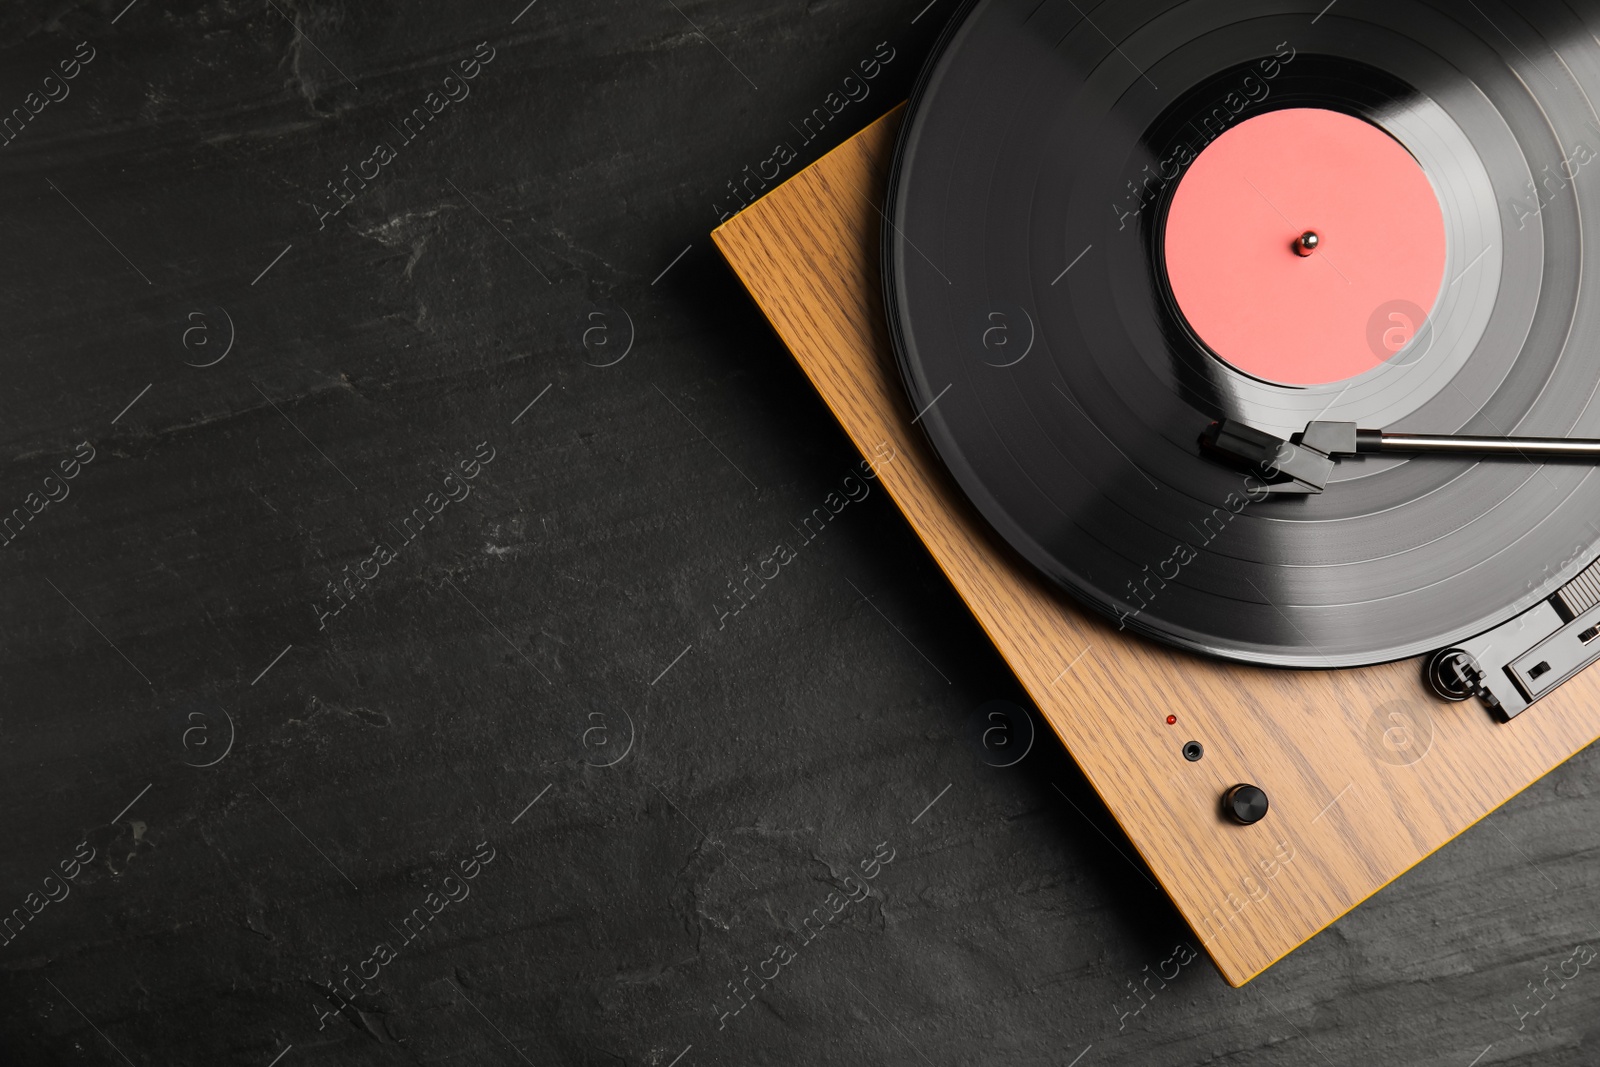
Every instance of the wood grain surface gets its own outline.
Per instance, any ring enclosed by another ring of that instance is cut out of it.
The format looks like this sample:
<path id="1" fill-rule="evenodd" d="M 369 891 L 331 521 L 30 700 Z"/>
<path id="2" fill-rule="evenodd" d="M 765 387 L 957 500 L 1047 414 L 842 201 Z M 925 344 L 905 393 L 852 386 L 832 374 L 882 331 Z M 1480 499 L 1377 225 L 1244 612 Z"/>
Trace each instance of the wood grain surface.
<path id="1" fill-rule="evenodd" d="M 1448 705 L 1423 687 L 1420 660 L 1350 671 L 1292 672 L 1236 666 L 1173 650 L 1122 633 L 1047 584 L 994 537 L 949 479 L 915 424 L 893 363 L 881 306 L 878 247 L 884 187 L 902 109 L 896 109 L 716 230 L 716 243 L 862 454 L 872 458 L 886 442 L 897 457 L 879 471 L 884 485 L 1231 985 L 1242 985 L 1600 736 L 1600 674 L 1590 669 L 1510 724 L 1499 724 L 1476 702 Z M 1259 785 L 1270 795 L 1270 815 L 1250 828 L 1224 821 L 1218 799 L 1229 786 L 1245 782 Z M 1190 763 L 1180 751 L 1192 739 L 1204 745 L 1204 759 Z"/>

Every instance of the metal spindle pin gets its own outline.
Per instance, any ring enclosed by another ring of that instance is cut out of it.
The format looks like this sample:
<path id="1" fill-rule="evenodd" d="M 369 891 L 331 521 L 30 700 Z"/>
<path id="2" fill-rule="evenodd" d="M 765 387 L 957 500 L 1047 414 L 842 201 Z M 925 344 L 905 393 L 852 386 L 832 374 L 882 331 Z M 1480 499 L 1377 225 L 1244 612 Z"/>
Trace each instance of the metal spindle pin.
<path id="1" fill-rule="evenodd" d="M 1294 243 L 1294 249 L 1297 255 L 1304 257 L 1308 257 L 1314 254 L 1320 246 L 1321 240 L 1320 235 L 1314 231 L 1308 230 L 1297 238 Z"/>

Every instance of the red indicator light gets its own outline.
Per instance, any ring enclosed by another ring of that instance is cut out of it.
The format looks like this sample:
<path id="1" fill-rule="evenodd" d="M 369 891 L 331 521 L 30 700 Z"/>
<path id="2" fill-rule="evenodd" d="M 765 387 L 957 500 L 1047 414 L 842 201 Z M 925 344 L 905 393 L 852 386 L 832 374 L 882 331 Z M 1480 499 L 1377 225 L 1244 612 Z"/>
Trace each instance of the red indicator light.
<path id="1" fill-rule="evenodd" d="M 1166 721 L 1168 725 L 1175 725 L 1177 722 L 1177 717 L 1174 715 L 1167 715 Z"/>

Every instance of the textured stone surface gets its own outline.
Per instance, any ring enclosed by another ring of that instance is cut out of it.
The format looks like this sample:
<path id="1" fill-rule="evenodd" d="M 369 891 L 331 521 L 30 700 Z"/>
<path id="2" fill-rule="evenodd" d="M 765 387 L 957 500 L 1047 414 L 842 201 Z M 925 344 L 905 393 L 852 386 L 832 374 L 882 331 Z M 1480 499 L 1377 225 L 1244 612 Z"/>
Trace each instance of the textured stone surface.
<path id="1" fill-rule="evenodd" d="M 1129 986 L 1165 968 L 1187 933 L 1057 745 L 1044 736 L 1009 769 L 973 742 L 973 714 L 1017 688 L 881 491 L 849 505 L 752 603 L 718 623 L 743 568 L 767 558 L 858 460 L 714 252 L 706 234 L 735 202 L 727 185 L 790 142 L 805 163 L 902 98 L 953 0 L 917 1 L 355 3 L 330 0 L 72 0 L 0 11 L 0 111 L 55 93 L 0 153 L 5 390 L 0 402 L 0 509 L 45 505 L 1 552 L 0 771 L 6 813 L 0 907 L 40 910 L 0 952 L 0 1049 L 15 1064 L 673 1064 L 1431 1064 L 1594 1063 L 1600 962 L 1559 985 L 1579 945 L 1600 945 L 1592 752 L 1563 768 L 1241 992 L 1196 959 L 1144 1003 Z M 796 129 L 883 41 L 894 56 L 810 145 Z M 329 188 L 383 141 L 394 155 L 336 216 Z M 463 99 L 442 103 L 446 77 L 484 41 L 493 52 Z M 330 990 L 371 959 L 381 941 L 393 956 L 349 1003 Z M 395 127 L 435 89 L 439 109 L 409 142 Z M 94 54 L 68 84 L 43 82 L 85 40 Z M 44 481 L 84 441 L 95 456 L 69 481 Z M 339 613 L 330 581 L 377 572 Z M 433 918 L 409 941 L 401 924 L 418 907 Z M 483 446 L 492 462 L 445 482 Z"/>

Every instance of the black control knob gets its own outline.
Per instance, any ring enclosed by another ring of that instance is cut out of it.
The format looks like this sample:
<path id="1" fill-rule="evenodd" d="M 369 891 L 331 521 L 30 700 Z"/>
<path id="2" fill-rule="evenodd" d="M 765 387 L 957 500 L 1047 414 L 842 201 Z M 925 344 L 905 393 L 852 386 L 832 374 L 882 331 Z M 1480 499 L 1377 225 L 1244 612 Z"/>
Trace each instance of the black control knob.
<path id="1" fill-rule="evenodd" d="M 1266 816 L 1269 806 L 1268 798 L 1265 792 L 1257 786 L 1249 784 L 1239 784 L 1232 787 L 1225 792 L 1222 799 L 1224 812 L 1229 818 L 1241 825 L 1251 825 L 1260 821 Z"/>

